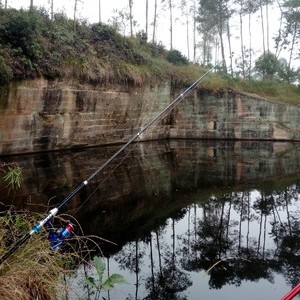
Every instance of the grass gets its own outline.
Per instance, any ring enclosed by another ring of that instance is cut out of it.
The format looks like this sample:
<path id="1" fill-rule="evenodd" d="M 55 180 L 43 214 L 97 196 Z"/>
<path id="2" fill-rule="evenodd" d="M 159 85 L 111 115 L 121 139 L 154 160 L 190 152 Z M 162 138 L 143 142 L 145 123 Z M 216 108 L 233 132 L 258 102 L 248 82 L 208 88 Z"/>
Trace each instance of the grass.
<path id="1" fill-rule="evenodd" d="M 238 92 L 255 94 L 262 97 L 281 103 L 285 103 L 291 105 L 300 106 L 300 86 L 290 84 L 276 80 L 244 80 L 237 78 L 231 78 L 227 76 L 223 76 L 220 74 L 215 73 L 206 78 L 200 88 L 204 88 L 212 91 L 225 90 L 232 90 Z"/>
<path id="2" fill-rule="evenodd" d="M 39 234 L 33 235 L 29 241 L 21 247 L 0 266 L 0 300 L 49 300 L 66 299 L 65 295 L 69 292 L 69 288 L 66 284 L 64 278 L 72 275 L 75 271 L 78 265 L 82 263 L 87 264 L 95 251 L 102 253 L 95 241 L 97 237 L 73 237 L 64 248 L 64 251 L 54 251 L 50 249 L 47 230 L 43 229 Z M 43 218 L 39 215 L 33 215 L 26 212 L 17 212 L 10 210 L 0 213 L 0 258 L 23 236 L 32 229 L 32 225 Z M 63 222 L 64 221 L 61 217 L 55 221 Z M 89 242 L 89 248 L 86 246 Z M 80 227 L 78 223 L 76 227 Z"/>
<path id="3" fill-rule="evenodd" d="M 50 20 L 48 14 L 41 10 L 19 10 L 9 9 L 5 10 L 0 8 L 0 66 L 3 71 L 0 75 L 0 89 L 17 79 L 45 77 L 51 80 L 65 80 L 71 82 L 75 86 L 90 85 L 96 89 L 116 87 L 140 86 L 170 81 L 173 87 L 178 87 L 191 84 L 204 73 L 204 68 L 196 64 L 188 63 L 187 59 L 177 53 L 175 59 L 169 59 L 172 53 L 159 44 L 151 43 L 140 37 L 124 37 L 114 27 L 103 24 L 88 24 L 84 22 L 78 22 L 74 33 L 73 21 L 62 14 L 55 14 L 54 20 Z M 294 105 L 300 105 L 300 87 L 278 81 L 233 78 L 227 75 L 216 72 L 203 81 L 200 87 L 212 91 L 224 90 L 228 89 L 243 92 L 253 93 L 277 101 Z"/>
<path id="4" fill-rule="evenodd" d="M 54 255 L 46 238 L 46 234 L 44 231 L 40 234 L 32 237 L 26 245 L 20 247 L 8 260 L 4 262 L 0 269 L 0 299 L 5 300 L 17 300 L 15 299 L 25 300 L 38 299 L 55 300 L 60 289 L 60 280 L 61 275 L 66 273 L 73 260 L 71 253 L 58 252 Z M 37 220 L 37 216 L 31 216 L 24 212 L 13 212 L 10 210 L 1 214 L 0 223 L 0 254 L 1 256 L 22 236 L 30 230 L 30 226 Z"/>

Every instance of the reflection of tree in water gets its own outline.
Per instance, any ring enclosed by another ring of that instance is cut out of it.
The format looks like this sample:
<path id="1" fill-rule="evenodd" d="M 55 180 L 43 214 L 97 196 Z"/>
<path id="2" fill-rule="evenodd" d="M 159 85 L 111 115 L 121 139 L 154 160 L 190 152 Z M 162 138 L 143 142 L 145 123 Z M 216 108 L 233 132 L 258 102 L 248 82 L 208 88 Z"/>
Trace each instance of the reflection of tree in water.
<path id="1" fill-rule="evenodd" d="M 139 274 L 141 270 L 141 267 L 143 263 L 143 259 L 145 255 L 145 250 L 140 250 L 140 245 L 138 241 L 134 241 L 136 242 L 131 242 L 126 245 L 119 253 L 117 257 L 116 256 L 116 260 L 119 264 L 120 268 L 124 270 L 127 269 L 132 273 L 136 274 L 135 291 L 135 298 L 133 299 L 138 299 L 138 294 L 140 282 L 140 278 Z"/>
<path id="2" fill-rule="evenodd" d="M 175 221 L 176 220 L 172 219 L 172 243 L 171 247 L 165 244 L 163 248 L 161 246 L 161 242 L 157 230 L 155 235 L 158 254 L 158 271 L 154 273 L 153 249 L 152 234 L 149 239 L 150 245 L 151 271 L 152 270 L 151 276 L 146 279 L 146 288 L 149 293 L 145 299 L 172 300 L 170 299 L 178 300 L 182 300 L 187 299 L 185 295 L 179 294 L 186 290 L 192 283 L 189 278 L 189 276 L 178 267 L 176 256 L 176 249 L 175 244 L 176 240 L 175 235 Z"/>
<path id="3" fill-rule="evenodd" d="M 171 246 L 164 242 L 163 243 L 161 236 L 164 231 L 156 230 L 154 234 L 150 234 L 143 244 L 145 248 L 147 244 L 149 254 L 151 275 L 141 280 L 139 274 L 141 265 L 143 264 L 142 260 L 145 255 L 145 250 L 140 251 L 140 247 L 138 242 L 128 244 L 118 255 L 116 259 L 122 269 L 127 269 L 136 274 L 136 293 L 134 299 L 138 299 L 138 287 L 144 280 L 145 284 L 145 288 L 149 294 L 142 299 L 173 300 L 182 300 L 187 299 L 185 295 L 181 294 L 183 292 L 192 284 L 187 274 L 178 267 L 175 250 L 175 221 L 173 218 L 172 223 L 172 228 L 173 232 Z M 154 257 L 158 258 L 155 261 Z"/>
<path id="4" fill-rule="evenodd" d="M 189 278 L 188 275 L 171 263 L 171 265 L 166 264 L 166 266 L 159 272 L 153 274 L 153 278 L 152 276 L 146 279 L 146 288 L 150 293 L 143 299 L 172 300 L 183 300 L 188 298 L 184 295 L 178 294 L 185 291 L 192 283 Z"/>
<path id="5" fill-rule="evenodd" d="M 181 248 L 182 254 L 181 263 L 184 270 L 195 271 L 209 270 L 209 284 L 211 288 L 218 289 L 227 284 L 240 285 L 243 280 L 257 281 L 263 279 L 273 282 L 272 272 L 279 272 L 283 274 L 289 284 L 294 285 L 299 282 L 300 227 L 299 218 L 289 211 L 289 204 L 298 200 L 298 194 L 295 188 L 289 188 L 281 192 L 269 194 L 262 191 L 255 201 L 251 201 L 249 192 L 227 194 L 218 198 L 212 196 L 208 202 L 199 206 L 203 216 L 194 216 L 194 226 L 187 226 L 194 229 L 180 237 L 182 244 Z M 252 221 L 258 221 L 257 237 L 250 236 L 250 227 Z M 271 232 L 278 249 L 268 248 L 268 236 Z M 234 211 L 235 217 L 231 217 Z"/>
<path id="6" fill-rule="evenodd" d="M 291 212 L 289 207 L 293 202 L 299 200 L 299 187 L 293 188 L 290 187 L 285 189 L 285 191 L 281 193 L 272 195 L 274 200 L 278 205 L 285 213 L 285 220 L 287 221 L 282 221 L 283 218 L 278 218 L 278 221 L 273 223 L 272 234 L 273 235 L 278 247 L 277 254 L 278 260 L 281 267 L 281 271 L 284 275 L 288 284 L 294 286 L 300 282 L 300 277 L 299 273 L 300 265 L 300 228 L 299 211 L 295 212 Z"/>
<path id="7" fill-rule="evenodd" d="M 212 196 L 206 203 L 194 204 L 169 219 L 169 228 L 165 225 L 149 234 L 143 241 L 128 243 L 117 256 L 120 267 L 136 274 L 136 293 L 129 299 L 157 299 L 175 299 L 182 300 L 187 298 L 184 292 L 192 283 L 188 272 L 208 271 L 209 281 L 209 286 L 214 289 L 220 289 L 227 284 L 239 286 L 243 281 L 257 281 L 264 279 L 270 282 L 274 282 L 273 273 L 280 273 L 284 276 L 288 284 L 293 285 L 299 282 L 300 226 L 299 211 L 291 209 L 297 207 L 298 193 L 298 189 L 294 187 L 278 192 L 267 193 L 262 191 L 253 193 L 249 191 L 228 193 L 220 197 Z M 184 220 L 186 231 L 178 236 L 176 224 L 180 220 Z M 139 289 L 143 284 L 146 291 L 141 298 L 139 298 Z M 148 261 L 149 265 L 144 264 Z"/>

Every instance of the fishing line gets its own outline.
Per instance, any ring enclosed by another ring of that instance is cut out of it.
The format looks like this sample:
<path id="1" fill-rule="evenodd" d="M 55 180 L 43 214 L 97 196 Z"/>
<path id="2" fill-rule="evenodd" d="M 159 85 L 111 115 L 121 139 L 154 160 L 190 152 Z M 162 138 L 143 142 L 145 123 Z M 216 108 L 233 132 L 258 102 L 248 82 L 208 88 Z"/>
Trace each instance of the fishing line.
<path id="1" fill-rule="evenodd" d="M 184 100 L 186 96 L 192 92 L 197 86 L 201 82 L 222 62 L 220 62 L 207 71 L 177 97 L 165 108 L 159 113 L 145 126 L 137 133 L 131 138 L 116 152 L 103 164 L 97 169 L 85 180 L 81 183 L 56 207 L 50 210 L 48 215 L 42 220 L 33 226 L 31 230 L 26 234 L 9 249 L 0 259 L 0 265 L 12 255 L 19 247 L 27 242 L 30 238 L 33 235 L 40 232 L 44 225 L 48 223 L 52 218 L 56 216 L 60 209 L 64 206 L 80 191 L 89 184 L 89 182 L 101 172 L 108 165 L 117 157 L 130 145 L 137 140 L 141 138 L 142 134 L 155 123 L 159 120 L 163 118 L 171 111 L 180 103 Z"/>

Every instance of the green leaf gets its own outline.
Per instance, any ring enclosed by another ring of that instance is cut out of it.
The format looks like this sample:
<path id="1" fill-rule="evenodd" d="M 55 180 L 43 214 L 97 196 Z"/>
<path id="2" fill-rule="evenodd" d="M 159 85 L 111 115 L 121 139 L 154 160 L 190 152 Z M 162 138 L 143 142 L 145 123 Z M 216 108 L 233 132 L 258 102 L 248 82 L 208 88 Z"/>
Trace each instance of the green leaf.
<path id="1" fill-rule="evenodd" d="M 118 274 L 112 274 L 112 275 L 108 277 L 105 281 L 102 286 L 104 290 L 109 290 L 113 288 L 115 284 L 126 284 L 128 283 L 124 278 L 122 275 Z"/>
<path id="2" fill-rule="evenodd" d="M 7 186 L 9 187 L 9 193 L 11 190 L 15 190 L 19 188 L 20 188 L 22 181 L 22 169 L 14 165 L 10 166 L 8 166 L 8 169 L 3 177 L 4 181 L 7 182 Z"/>
<path id="3" fill-rule="evenodd" d="M 86 284 L 93 288 L 97 288 L 96 289 L 98 288 L 96 284 L 95 285 L 95 281 L 93 277 L 86 277 L 84 281 Z"/>
<path id="4" fill-rule="evenodd" d="M 93 260 L 94 265 L 96 269 L 99 279 L 99 283 L 102 284 L 103 276 L 105 269 L 105 264 L 103 260 L 99 257 L 95 256 Z"/>

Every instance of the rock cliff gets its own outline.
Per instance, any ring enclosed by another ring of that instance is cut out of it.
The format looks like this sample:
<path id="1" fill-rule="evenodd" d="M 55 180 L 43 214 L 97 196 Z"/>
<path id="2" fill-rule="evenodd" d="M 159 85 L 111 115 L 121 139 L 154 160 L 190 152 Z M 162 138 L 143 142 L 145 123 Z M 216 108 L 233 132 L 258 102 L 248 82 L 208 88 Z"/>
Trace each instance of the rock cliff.
<path id="1" fill-rule="evenodd" d="M 173 91 L 168 84 L 133 88 L 117 87 L 96 90 L 88 86 L 74 87 L 71 83 L 53 82 L 42 79 L 16 82 L 11 85 L 7 94 L 1 98 L 0 117 L 0 155 L 65 149 L 74 147 L 121 143 L 125 142 L 138 132 L 176 97 L 180 94 L 180 90 Z M 270 101 L 255 96 L 226 91 L 215 93 L 199 89 L 191 94 L 165 118 L 160 121 L 142 136 L 144 140 L 170 138 L 224 139 L 279 140 L 300 140 L 300 108 Z"/>

